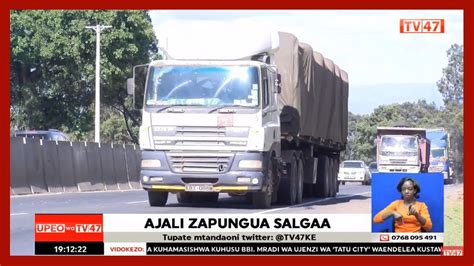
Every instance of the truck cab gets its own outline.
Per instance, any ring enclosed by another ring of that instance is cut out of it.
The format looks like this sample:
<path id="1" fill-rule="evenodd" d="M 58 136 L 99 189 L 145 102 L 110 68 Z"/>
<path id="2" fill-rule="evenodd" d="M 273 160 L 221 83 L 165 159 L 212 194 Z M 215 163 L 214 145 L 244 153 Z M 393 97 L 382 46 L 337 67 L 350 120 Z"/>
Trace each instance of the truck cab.
<path id="1" fill-rule="evenodd" d="M 266 181 L 264 177 L 269 161 L 279 157 L 280 126 L 277 96 L 278 92 L 277 72 L 272 66 L 264 62 L 252 60 L 226 61 L 206 60 L 163 60 L 153 62 L 148 66 L 142 118 L 139 136 L 142 153 L 141 175 L 143 188 L 149 191 L 151 204 L 161 205 L 169 191 L 178 193 L 178 200 L 182 202 L 191 202 L 190 195 L 194 196 L 193 202 L 199 197 L 212 201 L 216 200 L 219 192 L 235 193 L 244 192 L 265 192 Z M 197 194 L 193 192 L 205 192 Z"/>
<path id="2" fill-rule="evenodd" d="M 144 65 L 146 78 L 136 80 L 136 69 L 143 66 L 134 66 L 133 77 L 127 81 L 127 91 L 134 96 L 135 102 L 143 101 L 143 106 L 135 106 L 142 110 L 142 123 L 139 134 L 140 147 L 142 152 L 141 171 L 141 184 L 148 192 L 150 206 L 162 206 L 166 204 L 169 193 L 177 193 L 178 202 L 183 203 L 206 201 L 217 201 L 219 192 L 234 195 L 246 195 L 256 208 L 268 208 L 277 201 L 290 205 L 302 202 L 303 191 L 312 196 L 335 197 L 338 189 L 337 176 L 340 152 L 344 150 L 347 138 L 348 96 L 348 75 L 333 62 L 313 50 L 310 45 L 299 43 L 296 37 L 290 33 L 264 34 L 259 31 L 257 35 L 239 38 L 234 32 L 228 39 L 220 37 L 213 41 L 200 39 L 195 42 L 188 40 L 177 42 L 165 49 L 167 58 Z M 135 85 L 137 81 L 143 84 L 143 93 L 136 94 Z"/>
<path id="3" fill-rule="evenodd" d="M 379 127 L 377 130 L 377 137 L 376 141 L 377 147 L 377 156 L 378 172 L 401 172 L 412 173 L 427 172 L 429 165 L 429 158 L 430 142 L 426 138 L 426 130 L 421 128 Z"/>

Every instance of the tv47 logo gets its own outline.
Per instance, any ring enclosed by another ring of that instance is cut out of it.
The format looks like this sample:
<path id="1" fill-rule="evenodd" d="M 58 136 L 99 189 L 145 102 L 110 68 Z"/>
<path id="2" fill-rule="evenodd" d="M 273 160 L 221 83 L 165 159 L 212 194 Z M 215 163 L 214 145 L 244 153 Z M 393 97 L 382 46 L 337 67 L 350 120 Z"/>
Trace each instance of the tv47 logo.
<path id="1" fill-rule="evenodd" d="M 463 256 L 463 247 L 461 246 L 445 246 L 441 248 L 443 249 L 442 250 L 441 255 L 444 256 Z"/>
<path id="2" fill-rule="evenodd" d="M 400 19 L 400 33 L 444 33 L 444 19 Z"/>

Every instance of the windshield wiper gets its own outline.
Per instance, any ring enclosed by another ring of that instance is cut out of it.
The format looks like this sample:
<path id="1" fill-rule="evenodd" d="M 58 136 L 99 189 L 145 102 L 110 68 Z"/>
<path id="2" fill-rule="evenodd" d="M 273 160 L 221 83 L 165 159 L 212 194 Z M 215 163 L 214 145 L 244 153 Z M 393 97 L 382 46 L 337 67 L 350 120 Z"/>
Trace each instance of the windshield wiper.
<path id="1" fill-rule="evenodd" d="M 205 106 L 201 104 L 175 104 L 171 105 L 168 105 L 161 108 L 154 112 L 157 113 L 161 112 L 172 107 L 179 107 L 196 106 Z"/>
<path id="2" fill-rule="evenodd" d="M 215 108 L 209 111 L 208 113 L 212 113 L 219 110 L 226 108 L 235 107 L 242 107 L 242 105 L 238 105 L 234 104 L 235 105 L 226 105 L 218 107 Z M 235 113 L 235 110 L 233 110 L 233 113 Z"/>

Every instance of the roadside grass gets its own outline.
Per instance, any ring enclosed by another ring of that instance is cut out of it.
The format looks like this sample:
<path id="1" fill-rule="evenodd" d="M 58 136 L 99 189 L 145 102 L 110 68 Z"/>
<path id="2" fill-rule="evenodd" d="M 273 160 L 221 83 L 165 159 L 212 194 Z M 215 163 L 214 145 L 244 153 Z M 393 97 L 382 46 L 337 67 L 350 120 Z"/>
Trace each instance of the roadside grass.
<path id="1" fill-rule="evenodd" d="M 459 199 L 457 200 L 449 201 L 445 202 L 445 211 L 444 232 L 444 246 L 463 246 L 463 199 Z"/>

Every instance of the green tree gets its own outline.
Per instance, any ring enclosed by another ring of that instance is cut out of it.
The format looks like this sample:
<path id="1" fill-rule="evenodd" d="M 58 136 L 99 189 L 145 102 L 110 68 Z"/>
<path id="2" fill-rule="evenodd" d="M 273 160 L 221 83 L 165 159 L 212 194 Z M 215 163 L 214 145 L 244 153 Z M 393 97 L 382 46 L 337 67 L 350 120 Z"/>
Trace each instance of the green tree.
<path id="1" fill-rule="evenodd" d="M 106 135 L 101 135 L 106 139 L 113 139 L 108 133 L 108 127 L 121 128 L 129 135 L 128 139 L 138 144 L 137 129 L 140 123 L 139 113 L 132 110 L 130 100 L 125 91 L 126 78 L 130 76 L 134 65 L 145 63 L 156 57 L 157 45 L 150 18 L 147 11 L 87 10 L 83 11 L 75 10 L 15 10 L 10 13 L 10 93 L 11 129 L 33 129 L 58 128 L 68 133 L 75 139 L 91 139 L 93 126 L 95 63 L 95 32 L 84 27 L 99 24 L 113 26 L 101 34 L 101 102 L 104 109 L 113 108 L 116 115 L 120 115 L 124 118 L 120 120 L 107 113 L 102 113 L 102 128 Z M 121 125 L 107 123 L 107 119 L 113 119 Z"/>
<path id="2" fill-rule="evenodd" d="M 464 84 L 464 78 L 463 45 L 453 44 L 447 52 L 448 62 L 447 67 L 443 69 L 443 74 L 441 78 L 437 83 L 439 91 L 442 95 L 444 103 L 445 104 L 441 118 L 444 127 L 450 132 L 451 139 L 451 144 L 454 166 L 454 171 L 459 181 L 463 180 L 464 149 L 463 112 Z"/>
<path id="3" fill-rule="evenodd" d="M 347 143 L 346 148 L 342 155 L 342 160 L 349 160 L 353 158 L 354 156 L 354 148 L 356 144 L 355 142 L 356 134 L 356 126 L 358 122 L 362 117 L 361 115 L 354 114 L 350 112 L 348 114 L 348 130 Z"/>

